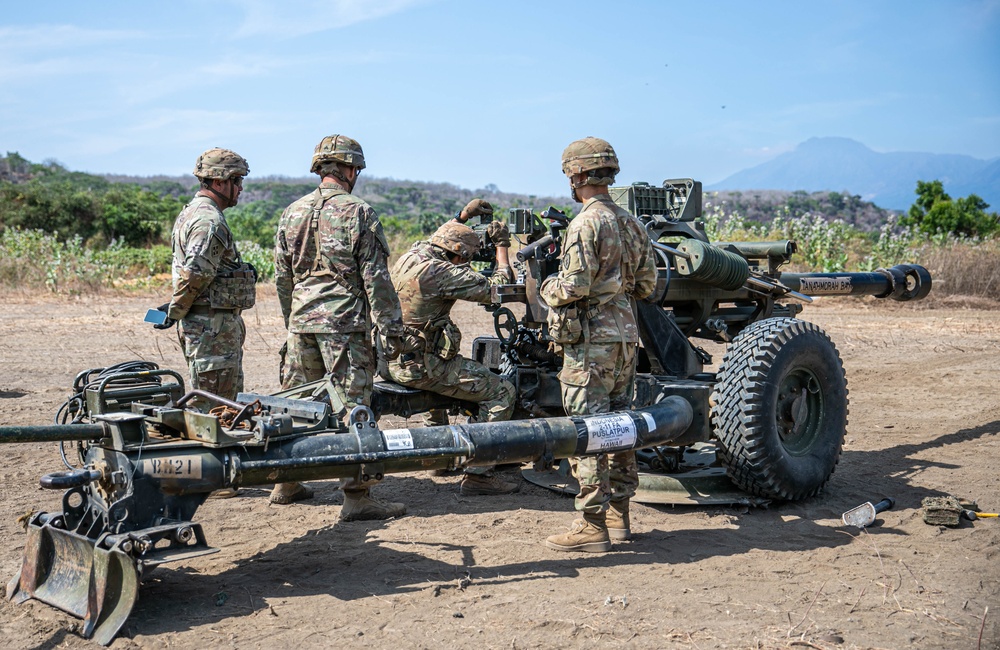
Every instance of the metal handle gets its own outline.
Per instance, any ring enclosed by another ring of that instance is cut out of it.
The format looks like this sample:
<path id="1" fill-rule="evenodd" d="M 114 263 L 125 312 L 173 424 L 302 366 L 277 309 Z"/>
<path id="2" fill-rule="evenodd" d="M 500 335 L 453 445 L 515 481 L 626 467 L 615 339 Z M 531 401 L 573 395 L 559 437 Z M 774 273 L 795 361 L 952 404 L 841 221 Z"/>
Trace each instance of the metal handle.
<path id="1" fill-rule="evenodd" d="M 47 474 L 41 477 L 40 482 L 41 487 L 48 489 L 64 489 L 83 486 L 93 481 L 100 479 L 103 474 L 97 470 L 78 469 L 70 471 L 58 472 Z"/>
<path id="2" fill-rule="evenodd" d="M 894 499 L 890 498 L 885 498 L 874 505 L 875 513 L 880 513 L 893 507 L 894 503 Z"/>
<path id="3" fill-rule="evenodd" d="M 535 256 L 537 250 L 541 248 L 546 248 L 553 243 L 553 238 L 551 235 L 547 235 L 517 251 L 516 256 L 519 261 L 523 262 L 530 258 Z"/>

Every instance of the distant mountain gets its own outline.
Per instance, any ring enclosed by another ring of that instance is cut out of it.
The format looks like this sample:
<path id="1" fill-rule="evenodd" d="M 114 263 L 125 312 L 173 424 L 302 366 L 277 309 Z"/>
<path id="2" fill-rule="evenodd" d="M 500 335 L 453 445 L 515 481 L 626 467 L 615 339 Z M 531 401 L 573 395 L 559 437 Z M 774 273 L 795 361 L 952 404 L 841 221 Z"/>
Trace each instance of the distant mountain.
<path id="1" fill-rule="evenodd" d="M 885 208 L 904 210 L 914 203 L 917 181 L 941 180 L 949 194 L 956 198 L 974 193 L 986 200 L 993 209 L 1000 209 L 1000 158 L 988 161 L 962 155 L 903 152 L 878 153 L 858 142 L 844 137 L 809 138 L 793 151 L 781 155 L 770 161 L 742 171 L 706 188 L 710 190 L 727 190 L 768 189 L 792 191 L 846 191 Z"/>

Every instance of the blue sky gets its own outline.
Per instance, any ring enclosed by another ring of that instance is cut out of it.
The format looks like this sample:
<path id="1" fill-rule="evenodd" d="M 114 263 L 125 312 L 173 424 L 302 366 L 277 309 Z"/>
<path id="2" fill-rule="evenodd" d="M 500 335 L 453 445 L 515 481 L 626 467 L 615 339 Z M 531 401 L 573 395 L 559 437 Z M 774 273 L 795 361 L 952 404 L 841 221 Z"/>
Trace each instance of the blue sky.
<path id="1" fill-rule="evenodd" d="M 339 131 L 362 142 L 371 176 L 448 182 L 474 190 L 492 183 L 506 191 L 558 196 L 568 193 L 558 156 L 569 141 L 592 134 L 610 140 L 622 160 L 621 182 L 691 176 L 709 184 L 789 150 L 813 135 L 855 138 L 875 150 L 964 154 L 987 160 L 1000 156 L 1000 0 L 955 0 L 675 2 L 411 0 L 231 0 L 150 2 L 6 2 L 0 20 L 0 151 L 17 151 L 34 162 L 54 158 L 73 170 L 144 175 L 189 173 L 199 152 L 215 145 L 234 149 L 249 159 L 252 175 L 306 176 L 313 147 L 325 135 Z"/>

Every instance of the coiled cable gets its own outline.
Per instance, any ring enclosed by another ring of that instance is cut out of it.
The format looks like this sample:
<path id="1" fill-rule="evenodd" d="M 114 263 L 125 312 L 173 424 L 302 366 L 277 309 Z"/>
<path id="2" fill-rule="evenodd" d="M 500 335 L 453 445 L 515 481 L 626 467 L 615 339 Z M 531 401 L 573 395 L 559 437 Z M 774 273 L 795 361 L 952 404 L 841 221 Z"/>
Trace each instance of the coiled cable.
<path id="1" fill-rule="evenodd" d="M 99 386 L 102 381 L 116 374 L 146 372 L 160 369 L 157 363 L 137 360 L 119 363 L 105 368 L 96 368 L 83 371 L 74 378 L 73 393 L 58 409 L 54 419 L 54 424 L 76 424 L 84 422 L 86 418 L 86 391 L 90 388 Z M 144 384 L 162 384 L 161 376 L 153 375 L 145 378 L 131 378 L 111 379 L 107 386 L 120 386 Z M 60 441 L 60 455 L 65 466 L 69 469 L 80 469 L 69 462 L 65 449 L 65 441 Z M 82 443 L 78 442 L 77 452 L 83 462 Z"/>

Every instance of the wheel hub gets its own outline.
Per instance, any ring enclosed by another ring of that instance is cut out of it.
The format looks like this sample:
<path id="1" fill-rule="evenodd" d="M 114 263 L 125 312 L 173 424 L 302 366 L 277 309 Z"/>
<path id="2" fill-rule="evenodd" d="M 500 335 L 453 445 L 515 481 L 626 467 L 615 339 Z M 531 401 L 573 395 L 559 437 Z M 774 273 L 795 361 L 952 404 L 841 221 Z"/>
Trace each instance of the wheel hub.
<path id="1" fill-rule="evenodd" d="M 776 412 L 776 421 L 782 444 L 789 453 L 795 454 L 807 451 L 818 434 L 821 424 L 824 399 L 818 379 L 813 373 L 804 368 L 797 368 L 787 374 L 780 383 Z"/>

